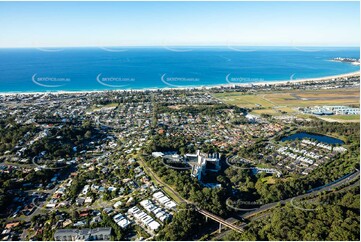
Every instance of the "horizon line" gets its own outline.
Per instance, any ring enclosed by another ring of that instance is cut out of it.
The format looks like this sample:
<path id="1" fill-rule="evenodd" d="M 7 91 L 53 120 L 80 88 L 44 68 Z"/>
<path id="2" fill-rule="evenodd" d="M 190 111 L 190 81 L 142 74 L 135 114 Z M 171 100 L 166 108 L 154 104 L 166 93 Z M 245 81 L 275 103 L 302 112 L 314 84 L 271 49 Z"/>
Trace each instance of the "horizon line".
<path id="1" fill-rule="evenodd" d="M 321 47 L 326 48 L 360 48 L 360 45 L 304 45 L 236 45 L 224 44 L 226 45 L 221 44 L 217 45 L 98 45 L 76 46 L 17 46 L 1 47 L 0 45 L 0 49 L 25 49 L 48 48 L 109 48 L 119 48 L 123 47 L 130 48 L 157 48 L 176 47 L 180 47 L 184 48 L 189 47 L 195 48 L 218 47 L 260 47 L 258 48 L 267 47 L 287 47 L 291 48 L 296 47 L 304 47 L 313 48 L 313 47 L 317 48 Z"/>

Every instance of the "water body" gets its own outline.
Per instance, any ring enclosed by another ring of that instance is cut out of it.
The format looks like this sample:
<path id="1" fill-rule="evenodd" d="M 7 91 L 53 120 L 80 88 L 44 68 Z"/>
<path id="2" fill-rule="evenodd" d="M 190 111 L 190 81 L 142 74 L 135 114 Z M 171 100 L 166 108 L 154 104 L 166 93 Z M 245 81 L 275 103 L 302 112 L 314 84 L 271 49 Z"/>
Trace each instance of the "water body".
<path id="1" fill-rule="evenodd" d="M 299 132 L 292 135 L 284 137 L 280 140 L 283 142 L 284 141 L 290 141 L 298 139 L 304 139 L 304 138 L 316 140 L 319 142 L 326 143 L 330 145 L 334 145 L 339 144 L 341 145 L 345 143 L 342 140 L 335 138 L 323 135 L 306 133 L 307 132 Z"/>
<path id="2" fill-rule="evenodd" d="M 0 49 L 0 92 L 34 92 L 57 91 L 87 91 L 129 89 L 170 88 L 198 86 L 208 86 L 224 84 L 239 84 L 287 80 L 291 81 L 299 79 L 321 77 L 348 73 L 358 71 L 360 67 L 347 63 L 329 61 L 336 57 L 360 58 L 359 48 L 314 48 L 306 47 L 302 48 L 278 47 L 230 47 L 194 48 L 190 47 L 137 48 L 116 48 L 96 48 L 18 49 Z"/>

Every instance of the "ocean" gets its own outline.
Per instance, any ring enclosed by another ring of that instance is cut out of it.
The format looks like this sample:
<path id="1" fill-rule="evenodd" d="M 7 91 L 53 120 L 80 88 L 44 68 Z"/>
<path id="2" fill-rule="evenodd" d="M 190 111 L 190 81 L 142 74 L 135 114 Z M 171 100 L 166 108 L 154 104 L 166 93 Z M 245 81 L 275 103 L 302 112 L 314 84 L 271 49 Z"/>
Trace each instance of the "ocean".
<path id="1" fill-rule="evenodd" d="M 287 80 L 291 81 L 308 78 L 315 78 L 348 73 L 358 71 L 360 67 L 352 64 L 331 61 L 331 59 L 338 57 L 360 58 L 359 48 L 286 47 L 228 47 L 176 47 L 138 48 L 116 47 L 74 48 L 0 49 L 0 92 L 93 91 L 103 90 L 171 88 L 199 86 L 209 86 L 227 84 L 243 84 Z"/>

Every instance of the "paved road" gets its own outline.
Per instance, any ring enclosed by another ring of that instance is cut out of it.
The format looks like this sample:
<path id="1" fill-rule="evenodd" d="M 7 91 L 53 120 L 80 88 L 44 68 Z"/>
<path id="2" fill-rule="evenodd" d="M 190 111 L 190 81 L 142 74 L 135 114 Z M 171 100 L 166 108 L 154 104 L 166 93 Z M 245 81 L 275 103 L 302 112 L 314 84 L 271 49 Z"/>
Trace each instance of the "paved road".
<path id="1" fill-rule="evenodd" d="M 273 214 L 271 212 L 265 213 L 258 216 L 254 216 L 260 213 L 270 209 L 274 207 L 279 203 L 284 204 L 289 201 L 293 199 L 302 198 L 304 198 L 308 196 L 312 196 L 318 193 L 319 192 L 331 190 L 333 188 L 346 184 L 351 181 L 352 181 L 360 176 L 360 172 L 358 171 L 357 171 L 350 176 L 336 183 L 331 184 L 330 186 L 324 187 L 321 189 L 310 193 L 304 194 L 277 202 L 264 205 L 257 209 L 251 212 L 242 215 L 242 217 L 248 219 L 252 221 L 262 219 L 266 217 L 270 216 Z M 211 239 L 213 240 L 220 240 L 225 236 L 231 232 L 233 230 L 226 230 Z M 336 192 L 341 192 L 341 191 L 355 187 L 360 185 L 360 181 L 356 181 Z M 219 230 L 216 230 L 212 233 L 215 233 Z M 241 227 L 245 227 L 243 224 Z"/>
<path id="2" fill-rule="evenodd" d="M 145 169 L 146 173 L 151 175 L 156 181 L 164 187 L 165 187 L 171 191 L 174 196 L 178 198 L 181 203 L 194 204 L 188 200 L 185 199 L 180 196 L 174 189 L 164 182 L 154 173 L 152 169 L 147 166 L 142 158 L 142 157 L 139 156 L 139 162 L 144 169 Z"/>
<path id="3" fill-rule="evenodd" d="M 350 189 L 360 185 L 360 183 L 359 182 L 355 182 L 351 184 L 350 185 L 335 192 L 335 193 L 339 193 Z M 252 221 L 253 221 L 261 219 L 271 215 L 273 213 L 269 212 L 267 213 L 265 213 L 258 216 L 254 216 L 249 219 Z"/>
<path id="4" fill-rule="evenodd" d="M 249 218 L 261 212 L 265 211 L 278 205 L 279 204 L 284 204 L 287 202 L 289 202 L 294 199 L 299 199 L 315 195 L 323 191 L 328 191 L 336 187 L 342 186 L 343 185 L 354 179 L 359 178 L 361 172 L 357 171 L 356 172 L 352 174 L 352 175 L 341 180 L 335 183 L 331 183 L 331 185 L 325 186 L 323 186 L 318 190 L 313 191 L 309 193 L 304 194 L 294 197 L 283 200 L 281 200 L 277 202 L 266 204 L 255 210 L 241 215 L 244 218 Z"/>
<path id="5" fill-rule="evenodd" d="M 358 170 L 351 175 L 335 183 L 331 182 L 330 185 L 323 186 L 319 189 L 311 192 L 294 197 L 283 200 L 277 202 L 266 204 L 254 210 L 239 216 L 247 219 L 259 213 L 270 209 L 280 204 L 284 204 L 294 199 L 299 199 L 315 195 L 320 192 L 325 191 L 331 190 L 332 188 L 337 187 L 343 185 L 356 178 L 359 178 L 360 173 Z M 149 175 L 150 173 L 154 179 L 160 184 L 168 188 L 171 193 L 175 196 L 182 202 L 194 205 L 193 203 L 183 198 L 171 187 L 160 179 L 158 177 L 145 163 L 143 159 L 140 157 L 139 161 L 141 165 Z M 209 213 L 210 217 L 214 216 L 218 218 L 218 216 L 211 214 L 207 211 L 199 209 L 197 210 L 205 212 L 201 214 Z M 233 224 L 227 227 L 237 230 L 239 230 L 239 227 L 233 228 Z"/>

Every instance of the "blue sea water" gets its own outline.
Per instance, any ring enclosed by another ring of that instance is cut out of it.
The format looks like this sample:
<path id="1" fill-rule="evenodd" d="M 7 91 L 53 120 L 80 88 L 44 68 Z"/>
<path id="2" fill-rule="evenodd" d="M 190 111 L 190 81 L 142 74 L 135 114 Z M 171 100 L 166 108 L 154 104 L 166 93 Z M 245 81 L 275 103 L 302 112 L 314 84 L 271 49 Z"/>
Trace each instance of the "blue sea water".
<path id="1" fill-rule="evenodd" d="M 301 47 L 297 48 L 285 47 L 212 47 L 194 48 L 190 47 L 140 48 L 75 48 L 53 49 L 0 49 L 0 92 L 31 92 L 54 91 L 83 91 L 129 89 L 164 88 L 168 87 L 205 86 L 225 84 L 232 84 L 266 82 L 312 78 L 341 74 L 358 71 L 360 67 L 347 63 L 334 62 L 329 60 L 336 57 L 360 58 L 359 48 L 320 48 Z"/>

